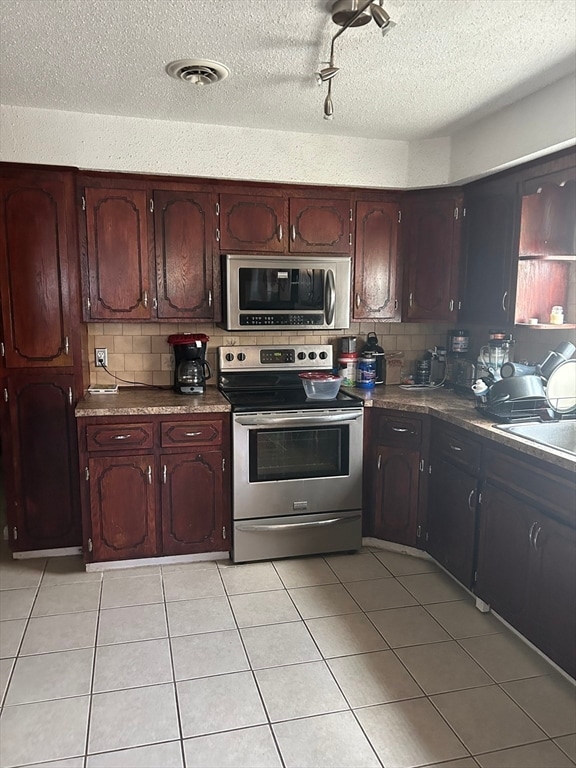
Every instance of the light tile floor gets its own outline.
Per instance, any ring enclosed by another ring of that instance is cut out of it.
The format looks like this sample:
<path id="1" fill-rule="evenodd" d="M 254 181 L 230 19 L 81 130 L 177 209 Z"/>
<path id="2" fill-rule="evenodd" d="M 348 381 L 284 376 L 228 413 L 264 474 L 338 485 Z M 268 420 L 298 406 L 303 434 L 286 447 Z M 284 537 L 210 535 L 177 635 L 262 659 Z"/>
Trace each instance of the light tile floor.
<path id="1" fill-rule="evenodd" d="M 13 561 L 4 550 L 0 556 L 0 765 L 63 768 L 256 768 L 262 767 L 405 768 L 441 765 L 452 768 L 571 768 L 576 765 L 576 696 L 574 686 L 490 615 L 477 612 L 470 597 L 431 562 L 386 551 L 364 549 L 361 553 L 234 566 L 226 561 L 85 573 L 79 557 Z"/>

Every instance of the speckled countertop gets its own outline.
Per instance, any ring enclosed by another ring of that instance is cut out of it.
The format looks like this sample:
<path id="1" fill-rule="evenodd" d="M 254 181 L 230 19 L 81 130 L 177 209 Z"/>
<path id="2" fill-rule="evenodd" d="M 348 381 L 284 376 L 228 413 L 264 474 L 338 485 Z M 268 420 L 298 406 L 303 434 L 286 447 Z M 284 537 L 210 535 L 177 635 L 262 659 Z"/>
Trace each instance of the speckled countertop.
<path id="1" fill-rule="evenodd" d="M 130 387 L 121 388 L 117 394 L 88 394 L 78 402 L 75 411 L 76 417 L 137 415 L 194 414 L 208 412 L 227 412 L 231 410 L 229 402 L 222 396 L 216 387 L 208 386 L 203 394 L 197 395 L 182 395 L 174 392 L 171 388 L 163 389 L 150 389 Z"/>
<path id="2" fill-rule="evenodd" d="M 382 386 L 370 391 L 354 388 L 347 390 L 363 398 L 367 406 L 431 415 L 456 426 L 464 428 L 482 437 L 493 440 L 501 445 L 516 449 L 531 456 L 553 463 L 556 467 L 576 471 L 576 456 L 538 444 L 497 428 L 494 422 L 485 418 L 475 409 L 473 400 L 443 388 L 431 391 L 405 390 L 397 386 Z"/>
<path id="3" fill-rule="evenodd" d="M 483 417 L 476 411 L 472 400 L 445 389 L 429 391 L 414 391 L 404 390 L 397 386 L 382 386 L 370 391 L 354 388 L 347 390 L 361 397 L 367 407 L 385 408 L 414 413 L 428 414 L 514 449 L 526 454 L 552 463 L 561 469 L 576 470 L 576 458 L 565 452 L 534 443 L 496 428 L 493 423 Z M 230 404 L 214 386 L 208 386 L 202 395 L 180 395 L 169 389 L 158 390 L 130 388 L 119 389 L 118 394 L 110 395 L 89 394 L 78 402 L 75 413 L 77 417 L 103 416 L 187 414 L 223 412 L 230 412 Z"/>

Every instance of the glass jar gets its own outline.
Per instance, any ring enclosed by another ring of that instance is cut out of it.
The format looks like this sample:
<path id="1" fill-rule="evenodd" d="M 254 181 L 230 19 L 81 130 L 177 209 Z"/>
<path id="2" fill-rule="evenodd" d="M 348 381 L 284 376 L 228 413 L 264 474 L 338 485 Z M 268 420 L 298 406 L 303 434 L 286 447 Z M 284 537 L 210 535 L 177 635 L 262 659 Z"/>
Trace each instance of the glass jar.
<path id="1" fill-rule="evenodd" d="M 562 306 L 557 305 L 552 307 L 550 315 L 550 324 L 557 324 L 559 325 L 564 323 L 564 314 Z"/>

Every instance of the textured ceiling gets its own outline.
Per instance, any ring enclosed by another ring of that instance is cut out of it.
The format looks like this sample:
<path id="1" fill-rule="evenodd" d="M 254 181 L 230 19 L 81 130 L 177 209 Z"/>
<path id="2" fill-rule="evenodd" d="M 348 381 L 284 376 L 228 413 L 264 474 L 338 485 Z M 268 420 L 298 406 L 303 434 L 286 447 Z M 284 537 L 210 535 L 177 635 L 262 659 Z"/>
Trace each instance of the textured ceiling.
<path id="1" fill-rule="evenodd" d="M 0 97 L 3 104 L 62 110 L 385 139 L 411 140 L 448 135 L 576 70 L 576 4 L 571 0 L 384 0 L 384 7 L 397 24 L 383 39 L 376 24 L 346 31 L 335 43 L 335 62 L 342 69 L 333 84 L 334 121 L 324 121 L 321 113 L 327 86 L 317 87 L 313 74 L 328 57 L 331 37 L 338 29 L 329 18 L 330 0 L 63 0 L 0 0 Z M 208 87 L 198 87 L 170 79 L 163 69 L 171 60 L 190 57 L 216 59 L 232 70 L 229 79 Z"/>

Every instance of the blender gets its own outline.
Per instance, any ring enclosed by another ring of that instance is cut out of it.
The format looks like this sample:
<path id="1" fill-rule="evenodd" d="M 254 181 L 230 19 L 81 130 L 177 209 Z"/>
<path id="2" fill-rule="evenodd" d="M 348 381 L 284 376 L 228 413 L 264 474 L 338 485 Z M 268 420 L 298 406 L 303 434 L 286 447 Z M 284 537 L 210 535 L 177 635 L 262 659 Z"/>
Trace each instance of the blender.
<path id="1" fill-rule="evenodd" d="M 478 359 L 477 377 L 484 378 L 488 377 L 493 380 L 497 380 L 501 378 L 501 371 L 502 365 L 513 360 L 513 350 L 515 342 L 512 338 L 511 335 L 499 330 L 489 330 L 489 341 L 487 345 L 481 347 Z"/>

